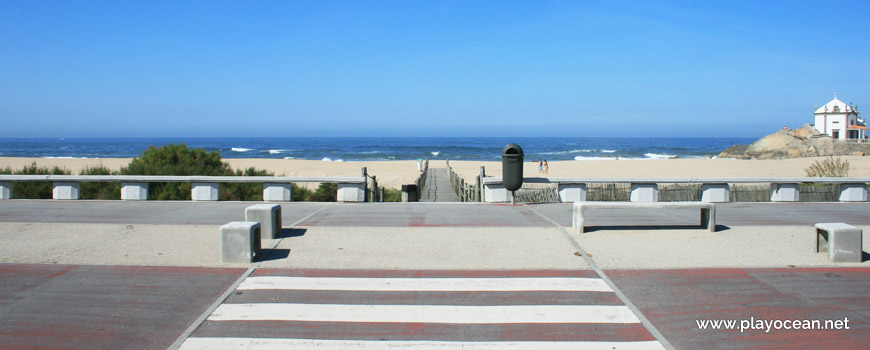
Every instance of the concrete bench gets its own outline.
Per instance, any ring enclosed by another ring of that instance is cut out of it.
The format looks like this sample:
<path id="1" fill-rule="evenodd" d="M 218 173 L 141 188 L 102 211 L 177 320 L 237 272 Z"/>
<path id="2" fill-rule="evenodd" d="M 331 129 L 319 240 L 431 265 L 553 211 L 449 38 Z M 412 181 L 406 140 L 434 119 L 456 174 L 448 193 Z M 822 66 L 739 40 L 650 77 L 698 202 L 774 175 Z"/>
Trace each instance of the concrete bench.
<path id="1" fill-rule="evenodd" d="M 862 230 L 854 226 L 842 223 L 818 223 L 814 225 L 816 231 L 815 238 L 815 253 L 828 251 L 828 260 L 834 262 L 862 262 Z"/>
<path id="2" fill-rule="evenodd" d="M 224 225 L 220 227 L 221 237 L 221 261 L 227 263 L 249 263 L 254 261 L 260 254 L 261 247 L 260 224 L 256 222 L 242 222 L 236 221 Z"/>
<path id="3" fill-rule="evenodd" d="M 282 227 L 281 210 L 281 206 L 276 204 L 258 204 L 250 206 L 245 209 L 245 221 L 250 222 L 259 222 L 260 224 L 261 233 L 267 237 L 272 239 L 276 239 L 280 237 Z"/>
<path id="4" fill-rule="evenodd" d="M 644 209 L 700 209 L 700 223 L 702 227 L 707 227 L 711 232 L 715 232 L 716 228 L 715 217 L 715 204 L 706 202 L 609 202 L 579 201 L 573 203 L 573 229 L 582 234 L 585 229 L 585 222 L 584 217 L 586 209 L 627 209 L 631 210 Z"/>

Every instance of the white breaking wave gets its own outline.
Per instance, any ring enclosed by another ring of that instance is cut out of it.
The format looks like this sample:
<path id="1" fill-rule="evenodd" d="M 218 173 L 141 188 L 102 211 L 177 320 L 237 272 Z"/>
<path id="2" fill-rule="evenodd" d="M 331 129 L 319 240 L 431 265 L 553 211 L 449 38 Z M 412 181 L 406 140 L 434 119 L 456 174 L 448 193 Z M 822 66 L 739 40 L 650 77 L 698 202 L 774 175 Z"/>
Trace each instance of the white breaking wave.
<path id="1" fill-rule="evenodd" d="M 292 150 L 278 149 L 273 149 L 268 151 L 271 154 L 279 154 L 284 152 L 288 152 Z"/>
<path id="2" fill-rule="evenodd" d="M 341 159 L 332 160 L 332 159 L 328 157 L 325 157 L 321 159 L 321 161 L 332 162 L 343 162 L 343 160 Z"/>
<path id="3" fill-rule="evenodd" d="M 430 153 L 434 156 L 438 156 L 440 153 L 440 151 L 434 151 Z"/>
<path id="4" fill-rule="evenodd" d="M 238 152 L 248 152 L 253 150 L 253 149 L 237 147 L 233 147 L 232 149 L 231 147 L 231 151 Z"/>
<path id="5" fill-rule="evenodd" d="M 645 153 L 644 156 L 650 159 L 667 159 L 672 158 L 677 156 L 675 155 L 657 154 L 653 153 Z"/>
<path id="6" fill-rule="evenodd" d="M 289 160 L 293 159 L 297 159 L 294 157 L 284 157 L 283 159 Z"/>
<path id="7" fill-rule="evenodd" d="M 600 152 L 605 153 L 614 153 L 618 151 L 616 150 L 608 150 L 604 149 Z"/>
<path id="8" fill-rule="evenodd" d="M 574 159 L 577 160 L 615 160 L 618 158 L 612 157 L 591 157 L 579 156 L 575 156 Z"/>

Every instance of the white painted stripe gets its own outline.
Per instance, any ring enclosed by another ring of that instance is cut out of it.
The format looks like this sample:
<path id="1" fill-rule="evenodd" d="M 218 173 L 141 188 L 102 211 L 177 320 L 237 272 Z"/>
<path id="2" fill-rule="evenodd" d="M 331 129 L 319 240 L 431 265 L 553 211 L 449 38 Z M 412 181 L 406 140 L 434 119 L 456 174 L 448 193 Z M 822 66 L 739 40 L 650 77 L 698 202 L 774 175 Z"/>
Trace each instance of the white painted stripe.
<path id="1" fill-rule="evenodd" d="M 394 349 L 420 349 L 425 350 L 436 349 L 440 350 L 457 348 L 464 349 L 493 350 L 501 349 L 524 350 L 573 350 L 577 349 L 590 350 L 657 350 L 665 348 L 657 341 L 620 342 L 585 341 L 567 342 L 461 342 L 439 341 L 371 341 L 337 340 L 285 339 L 253 338 L 188 338 L 180 348 L 184 350 L 205 349 L 218 349 L 282 350 L 286 349 L 303 350 L 313 349 L 325 350 L 365 349 L 369 350 Z"/>
<path id="2" fill-rule="evenodd" d="M 534 305 L 480 306 L 428 305 L 367 305 L 257 303 L 253 304 L 221 304 L 207 320 L 214 321 L 243 321 L 266 320 L 338 322 L 377 322 L 487 324 L 530 323 L 639 323 L 638 319 L 626 306 L 576 305 Z"/>
<path id="3" fill-rule="evenodd" d="M 600 278 L 348 278 L 326 277 L 265 277 L 249 277 L 237 288 L 241 290 L 274 289 L 297 290 L 333 290 L 356 291 L 505 291 L 561 291 L 584 292 L 610 292 L 614 291 Z"/>

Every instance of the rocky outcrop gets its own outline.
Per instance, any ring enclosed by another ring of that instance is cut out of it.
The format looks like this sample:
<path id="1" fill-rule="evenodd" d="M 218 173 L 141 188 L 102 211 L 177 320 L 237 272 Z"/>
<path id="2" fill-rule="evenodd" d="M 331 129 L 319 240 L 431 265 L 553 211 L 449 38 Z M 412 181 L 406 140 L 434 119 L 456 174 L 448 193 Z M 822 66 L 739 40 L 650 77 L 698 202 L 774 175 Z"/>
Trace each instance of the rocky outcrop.
<path id="1" fill-rule="evenodd" d="M 781 130 L 776 133 L 766 136 L 748 145 L 739 145 L 731 146 L 717 156 L 723 158 L 752 159 L 773 159 L 807 157 L 826 156 L 835 156 L 857 154 L 857 152 L 870 153 L 870 144 L 863 144 L 836 142 L 830 137 L 819 132 L 809 125 L 805 125 L 801 128 L 793 130 Z"/>

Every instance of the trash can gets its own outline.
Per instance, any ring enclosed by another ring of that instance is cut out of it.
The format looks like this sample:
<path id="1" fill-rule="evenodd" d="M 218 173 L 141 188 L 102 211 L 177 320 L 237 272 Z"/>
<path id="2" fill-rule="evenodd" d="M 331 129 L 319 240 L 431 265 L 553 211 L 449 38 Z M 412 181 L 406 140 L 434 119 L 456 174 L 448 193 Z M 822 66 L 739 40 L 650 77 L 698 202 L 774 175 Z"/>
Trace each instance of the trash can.
<path id="1" fill-rule="evenodd" d="M 522 149 L 519 145 L 511 143 L 505 146 L 502 152 L 503 174 L 503 186 L 509 191 L 516 191 L 522 187 L 523 179 L 523 162 L 524 154 Z"/>
<path id="2" fill-rule="evenodd" d="M 402 185 L 402 202 L 415 202 L 419 201 L 418 196 L 418 187 L 414 183 L 410 185 Z"/>

